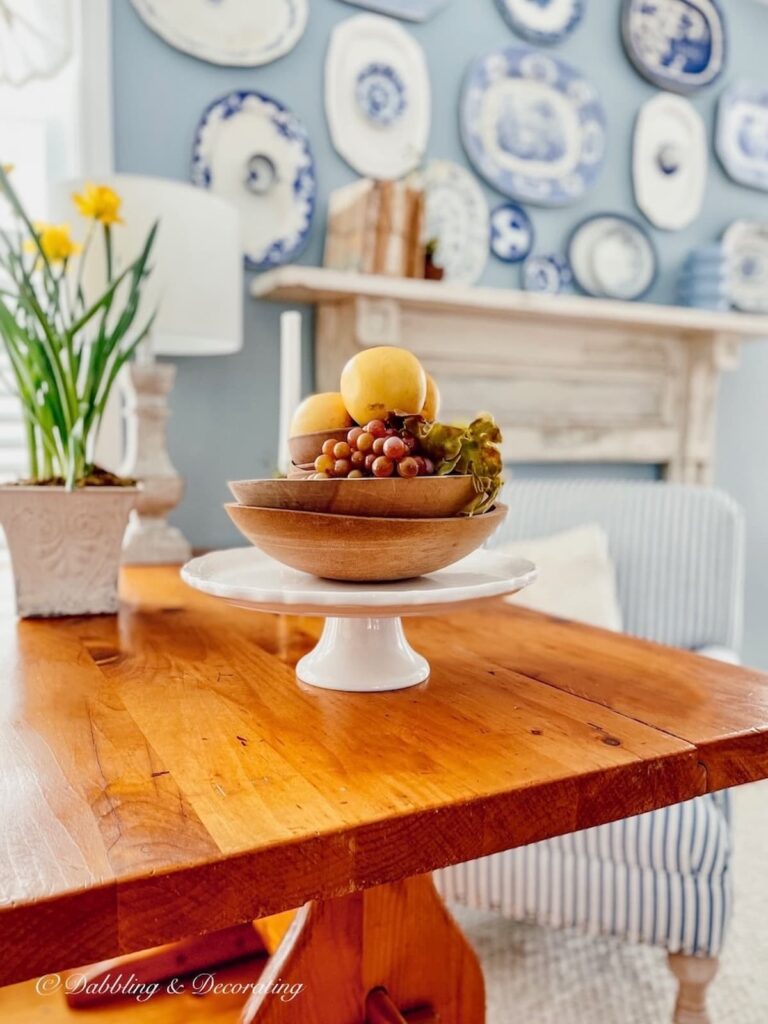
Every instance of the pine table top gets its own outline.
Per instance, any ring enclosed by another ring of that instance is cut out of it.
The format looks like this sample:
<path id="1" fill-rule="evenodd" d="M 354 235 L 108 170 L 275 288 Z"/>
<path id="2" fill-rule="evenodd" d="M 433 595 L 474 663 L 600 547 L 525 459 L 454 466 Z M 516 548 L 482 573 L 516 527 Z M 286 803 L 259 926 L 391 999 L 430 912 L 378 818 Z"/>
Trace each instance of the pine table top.
<path id="1" fill-rule="evenodd" d="M 678 802 L 703 793 L 768 776 L 768 675 L 538 615 L 498 601 L 451 616 L 408 620 L 408 638 L 432 663 L 432 678 L 422 687 L 386 694 L 349 694 L 298 686 L 292 666 L 316 642 L 320 621 L 240 611 L 184 587 L 173 567 L 127 569 L 123 575 L 124 606 L 118 617 L 25 621 L 0 617 L 0 984 L 98 960 L 298 906 L 310 898 L 326 898 Z"/>

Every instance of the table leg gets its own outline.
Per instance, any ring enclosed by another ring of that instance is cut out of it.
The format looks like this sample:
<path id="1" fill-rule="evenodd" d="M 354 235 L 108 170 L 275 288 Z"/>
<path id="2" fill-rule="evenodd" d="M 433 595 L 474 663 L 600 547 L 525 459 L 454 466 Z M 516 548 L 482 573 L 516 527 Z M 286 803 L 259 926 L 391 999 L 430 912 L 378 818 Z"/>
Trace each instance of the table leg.
<path id="1" fill-rule="evenodd" d="M 484 980 L 476 955 L 441 901 L 429 876 L 420 876 L 335 899 L 309 903 L 299 911 L 284 939 L 259 980 L 259 990 L 252 995 L 244 1011 L 241 1024 L 363 1024 L 368 1021 L 414 1024 L 431 1020 L 446 1024 L 484 1024 Z"/>

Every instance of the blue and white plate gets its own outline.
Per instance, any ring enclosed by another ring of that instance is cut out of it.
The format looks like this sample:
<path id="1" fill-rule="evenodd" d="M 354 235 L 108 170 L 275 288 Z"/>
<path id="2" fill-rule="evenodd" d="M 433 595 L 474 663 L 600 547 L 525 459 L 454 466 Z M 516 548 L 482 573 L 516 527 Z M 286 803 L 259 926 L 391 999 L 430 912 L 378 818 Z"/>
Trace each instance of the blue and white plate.
<path id="1" fill-rule="evenodd" d="M 444 269 L 444 280 L 472 284 L 480 278 L 487 262 L 489 229 L 489 215 L 485 197 L 476 178 L 462 166 L 447 160 L 430 160 L 423 171 L 422 182 L 425 198 L 425 213 L 422 239 L 426 243 L 434 240 L 437 244 L 434 263 Z"/>
<path id="2" fill-rule="evenodd" d="M 715 143 L 718 156 L 724 168 L 731 178 L 741 184 L 768 191 L 768 86 L 745 81 L 740 81 L 726 89 L 721 96 L 718 107 L 716 138 Z"/>
<path id="3" fill-rule="evenodd" d="M 339 23 L 333 30 L 326 60 L 325 105 L 332 141 L 339 154 L 360 174 L 378 180 L 390 180 L 402 177 L 419 164 L 426 149 L 430 120 L 430 84 L 423 50 L 413 37 L 395 21 L 374 15 L 362 14 Z"/>
<path id="4" fill-rule="evenodd" d="M 623 0 L 622 17 L 622 36 L 628 56 L 641 75 L 660 88 L 682 93 L 688 93 L 710 85 L 723 71 L 726 55 L 726 43 L 724 17 L 717 0 Z"/>
<path id="5" fill-rule="evenodd" d="M 559 254 L 544 254 L 530 257 L 524 263 L 522 282 L 525 290 L 544 294 L 558 294 L 568 291 L 573 281 L 573 276 L 567 259 Z"/>
<path id="6" fill-rule="evenodd" d="M 471 162 L 490 184 L 513 199 L 545 206 L 564 206 L 578 201 L 595 182 L 604 159 L 606 136 L 605 111 L 593 86 L 571 66 L 553 56 L 524 47 L 511 46 L 492 51 L 471 64 L 464 83 L 460 113 L 462 140 Z"/>
<path id="7" fill-rule="evenodd" d="M 404 20 L 419 22 L 426 21 L 445 5 L 448 0 L 346 0 L 347 3 L 379 13 Z"/>
<path id="8" fill-rule="evenodd" d="M 527 258 L 531 251 L 534 240 L 533 226 L 527 212 L 518 204 L 509 202 L 499 205 L 493 210 L 490 220 L 491 229 L 490 244 L 491 250 L 498 259 L 508 263 L 517 263 Z"/>
<path id="9" fill-rule="evenodd" d="M 574 230 L 569 241 L 568 256 L 575 280 L 581 289 L 590 296 L 624 300 L 633 300 L 642 297 L 652 286 L 657 274 L 657 256 L 652 242 L 646 231 L 638 222 L 619 214 L 598 214 L 586 218 Z"/>
<path id="10" fill-rule="evenodd" d="M 307 241 L 315 212 L 316 190 L 315 164 L 307 132 L 297 117 L 276 99 L 258 92 L 243 90 L 230 93 L 213 102 L 205 111 L 196 131 L 192 160 L 192 180 L 195 185 L 207 188 L 235 203 L 240 211 L 246 265 L 251 269 L 260 270 L 290 262 L 302 251 Z"/>
<path id="11" fill-rule="evenodd" d="M 497 7 L 510 26 L 516 33 L 534 44 L 543 45 L 555 44 L 564 40 L 577 26 L 583 18 L 586 8 L 587 0 L 496 0 Z"/>
<path id="12" fill-rule="evenodd" d="M 740 220 L 731 224 L 722 237 L 727 264 L 727 286 L 728 298 L 734 307 L 745 312 L 768 314 L 768 223 Z"/>
<path id="13" fill-rule="evenodd" d="M 308 0 L 199 0 L 131 0 L 134 8 L 147 25 L 169 44 L 182 51 L 215 64 L 251 67 L 264 64 L 275 60 L 292 50 L 304 33 L 308 16 Z"/>

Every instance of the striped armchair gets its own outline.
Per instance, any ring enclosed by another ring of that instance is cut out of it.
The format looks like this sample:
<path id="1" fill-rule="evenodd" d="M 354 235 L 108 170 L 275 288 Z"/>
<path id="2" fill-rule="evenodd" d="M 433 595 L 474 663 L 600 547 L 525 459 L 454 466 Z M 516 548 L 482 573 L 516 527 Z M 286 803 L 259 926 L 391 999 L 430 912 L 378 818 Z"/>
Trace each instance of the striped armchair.
<path id="1" fill-rule="evenodd" d="M 637 817 L 505 852 L 438 872 L 435 880 L 447 900 L 557 927 L 578 927 L 593 933 L 606 933 L 665 947 L 680 984 L 675 1020 L 679 1024 L 706 1024 L 706 986 L 714 975 L 730 912 L 730 831 L 728 793 L 718 793 Z M 585 523 L 599 522 L 608 532 L 626 632 L 727 660 L 736 660 L 742 617 L 744 532 L 740 511 L 724 494 L 709 489 L 662 483 L 569 482 L 514 482 L 505 489 L 510 516 L 492 543 L 542 536 Z"/>

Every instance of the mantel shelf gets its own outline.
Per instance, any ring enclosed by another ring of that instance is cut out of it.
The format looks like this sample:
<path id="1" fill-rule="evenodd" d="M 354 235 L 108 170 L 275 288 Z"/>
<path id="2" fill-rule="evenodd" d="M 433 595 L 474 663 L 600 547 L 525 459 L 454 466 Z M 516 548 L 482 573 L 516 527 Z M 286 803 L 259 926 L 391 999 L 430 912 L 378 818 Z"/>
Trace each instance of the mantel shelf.
<path id="1" fill-rule="evenodd" d="M 646 463 L 662 466 L 667 479 L 703 483 L 712 480 L 717 389 L 721 373 L 737 368 L 743 342 L 768 337 L 768 317 L 564 295 L 555 296 L 288 265 L 261 275 L 251 285 L 254 298 L 316 306 L 314 352 L 316 390 L 337 391 L 340 373 L 349 358 L 367 347 L 398 344 L 413 351 L 436 381 L 442 394 L 442 419 L 469 420 L 481 409 L 492 410 L 504 434 L 503 457 L 512 462 Z"/>
<path id="2" fill-rule="evenodd" d="M 296 265 L 287 266 L 264 273 L 253 281 L 251 293 L 254 298 L 309 304 L 339 303 L 360 298 L 393 301 L 404 309 L 473 315 L 511 315 L 518 321 L 534 321 L 540 325 L 577 324 L 621 328 L 646 335 L 652 333 L 698 336 L 729 336 L 740 339 L 768 337 L 768 316 L 712 311 L 566 295 L 550 296 L 514 290 L 448 284 L 441 282 L 396 278 Z"/>

